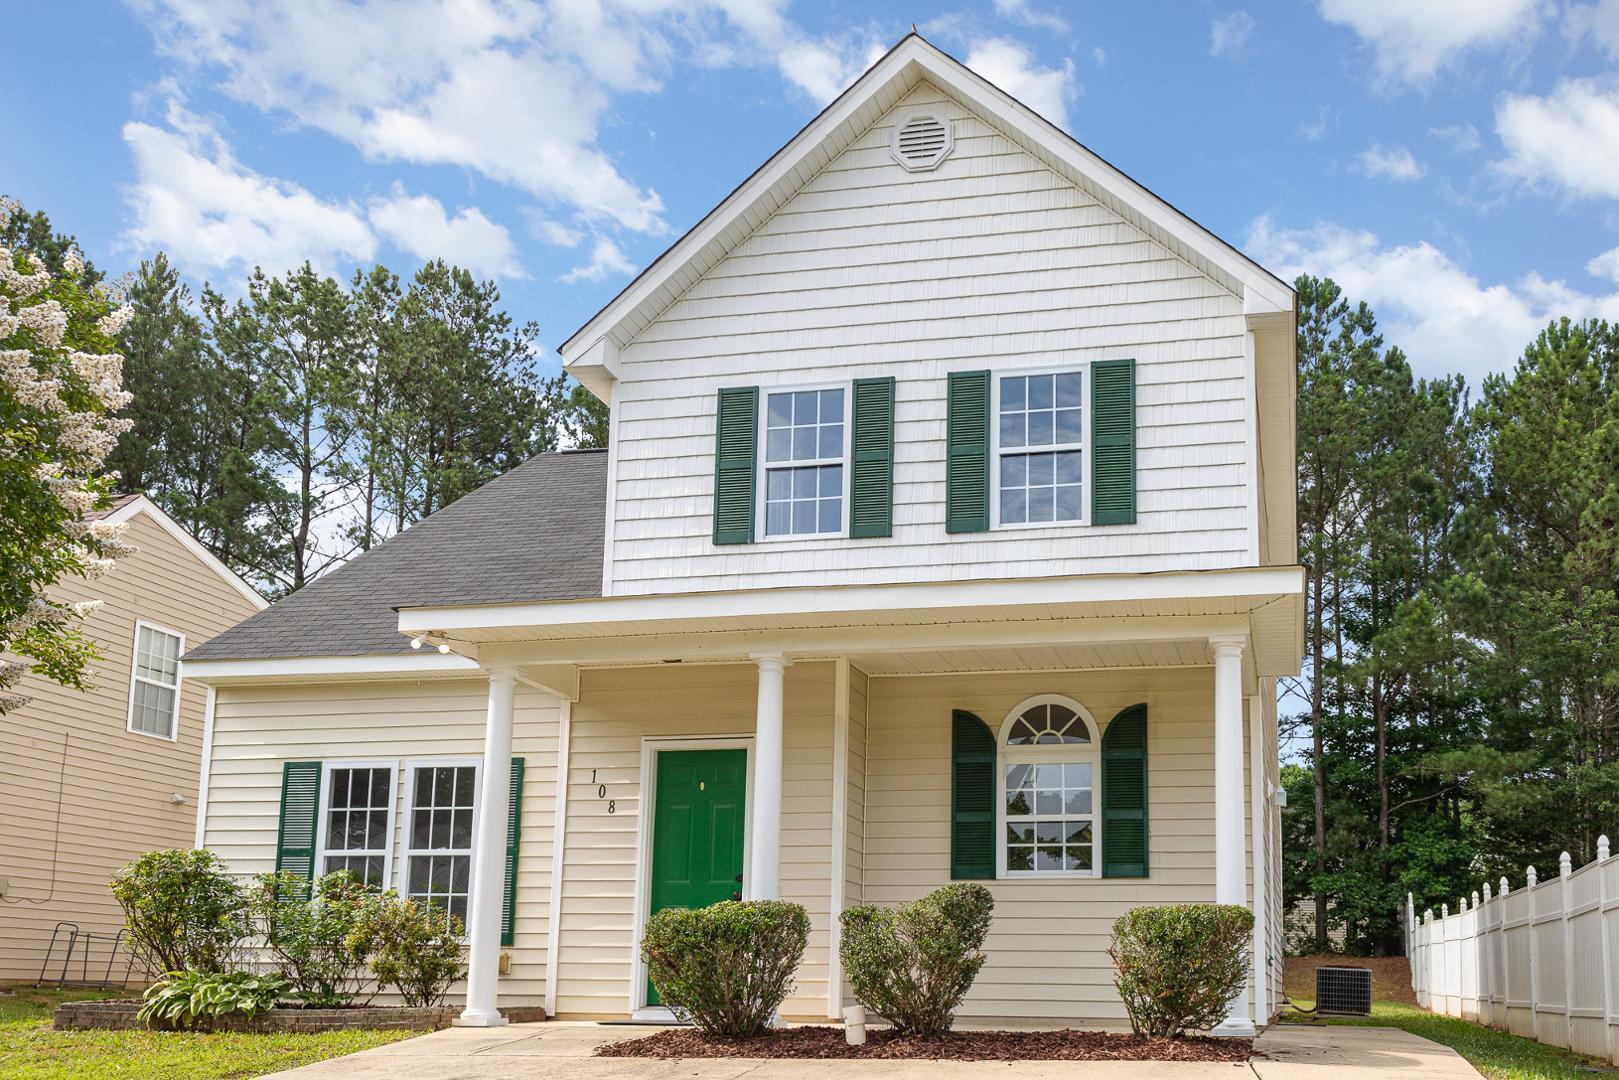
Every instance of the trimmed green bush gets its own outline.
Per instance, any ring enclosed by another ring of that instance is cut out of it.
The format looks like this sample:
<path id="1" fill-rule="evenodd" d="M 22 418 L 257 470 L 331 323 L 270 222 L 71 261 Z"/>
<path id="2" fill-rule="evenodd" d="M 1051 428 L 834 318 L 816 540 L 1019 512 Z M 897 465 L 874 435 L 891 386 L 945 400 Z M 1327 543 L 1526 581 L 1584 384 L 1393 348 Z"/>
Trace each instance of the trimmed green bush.
<path id="1" fill-rule="evenodd" d="M 152 970 L 160 972 L 197 971 L 218 973 L 234 967 L 250 931 L 246 898 L 239 884 L 225 872 L 223 861 L 209 850 L 166 849 L 144 853 L 118 871 L 109 887 L 123 910 L 128 934 Z"/>
<path id="2" fill-rule="evenodd" d="M 258 876 L 249 905 L 267 946 L 302 1001 L 314 1007 L 332 1007 L 350 1004 L 364 987 L 373 944 L 367 929 L 375 923 L 371 911 L 382 899 L 342 869 L 319 877 L 307 891 L 304 879 L 285 871 Z"/>
<path id="3" fill-rule="evenodd" d="M 216 972 L 186 971 L 169 973 L 145 991 L 145 1003 L 137 1015 L 139 1019 L 151 1027 L 183 1029 L 193 1027 L 201 1020 L 236 1014 L 249 1018 L 276 1005 L 292 988 L 288 980 L 279 974 L 258 974 L 244 971 L 224 973 Z"/>
<path id="4" fill-rule="evenodd" d="M 465 936 L 461 920 L 438 906 L 399 896 L 391 890 L 377 899 L 360 934 L 373 948 L 370 969 L 380 984 L 392 984 L 409 1006 L 431 1006 L 440 1003 L 451 986 L 465 974 Z"/>
<path id="5" fill-rule="evenodd" d="M 991 924 L 994 902 L 989 889 L 976 883 L 953 883 L 897 910 L 864 905 L 843 912 L 840 951 L 844 970 L 856 999 L 891 1023 L 899 1034 L 941 1039 L 951 1028 L 955 1012 L 985 961 L 982 946 Z"/>
<path id="6" fill-rule="evenodd" d="M 1225 1019 L 1229 1001 L 1244 987 L 1247 978 L 1249 950 L 1254 924 L 1253 914 L 1241 905 L 1179 904 L 1136 907 L 1115 921 L 1109 954 L 1118 970 L 1116 985 L 1137 1036 L 1177 1038 L 1190 1029 L 1210 1029 Z"/>
<path id="7" fill-rule="evenodd" d="M 672 908 L 659 911 L 649 920 L 641 949 L 662 1003 L 712 1036 L 742 1040 L 763 1034 L 792 986 L 792 977 L 805 949 L 810 923 L 802 906 L 784 901 L 725 901 L 700 910 Z"/>

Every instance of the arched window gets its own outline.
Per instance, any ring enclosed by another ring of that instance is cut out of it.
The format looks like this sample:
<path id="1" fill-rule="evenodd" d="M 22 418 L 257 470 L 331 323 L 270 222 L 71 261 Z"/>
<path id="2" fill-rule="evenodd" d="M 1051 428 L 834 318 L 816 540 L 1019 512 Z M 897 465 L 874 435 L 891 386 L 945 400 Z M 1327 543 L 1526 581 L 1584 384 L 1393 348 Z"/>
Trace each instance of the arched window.
<path id="1" fill-rule="evenodd" d="M 1001 728 L 999 755 L 999 871 L 1006 877 L 1054 875 L 1097 876 L 1101 864 L 1096 823 L 1098 768 L 1098 735 L 1093 718 L 1078 702 L 1056 695 L 1040 695 L 1022 702 L 1008 715 Z"/>

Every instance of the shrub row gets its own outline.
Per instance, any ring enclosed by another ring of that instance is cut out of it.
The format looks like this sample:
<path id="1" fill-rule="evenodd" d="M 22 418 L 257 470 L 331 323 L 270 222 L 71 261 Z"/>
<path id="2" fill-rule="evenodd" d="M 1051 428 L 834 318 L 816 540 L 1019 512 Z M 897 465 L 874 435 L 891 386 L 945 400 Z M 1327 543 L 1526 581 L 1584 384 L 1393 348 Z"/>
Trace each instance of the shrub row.
<path id="1" fill-rule="evenodd" d="M 701 909 L 666 909 L 650 918 L 641 950 L 662 1003 L 712 1036 L 745 1040 L 765 1033 L 789 992 L 808 937 L 809 921 L 802 906 L 781 901 L 725 902 Z M 993 896 L 982 884 L 950 884 L 900 909 L 861 905 L 841 913 L 840 955 L 855 1000 L 885 1019 L 901 1035 L 940 1039 L 951 1029 L 956 1011 L 986 960 L 983 947 L 993 916 Z M 1116 985 L 1137 1036 L 1171 1038 L 1218 1024 L 1245 981 L 1253 915 L 1241 906 L 1185 904 L 1138 907 L 1116 920 L 1109 954 L 1117 967 Z"/>
<path id="2" fill-rule="evenodd" d="M 128 936 L 151 969 L 166 973 L 148 992 L 141 1018 L 157 1025 L 186 1026 L 228 1014 L 252 1015 L 285 1000 L 313 1007 L 334 1007 L 370 999 L 384 986 L 393 986 L 409 1006 L 435 1006 L 464 972 L 464 927 L 441 908 L 366 887 L 341 870 L 309 882 L 287 872 L 260 875 L 245 884 L 228 874 L 222 861 L 209 850 L 149 851 L 117 873 L 110 887 L 124 912 Z"/>

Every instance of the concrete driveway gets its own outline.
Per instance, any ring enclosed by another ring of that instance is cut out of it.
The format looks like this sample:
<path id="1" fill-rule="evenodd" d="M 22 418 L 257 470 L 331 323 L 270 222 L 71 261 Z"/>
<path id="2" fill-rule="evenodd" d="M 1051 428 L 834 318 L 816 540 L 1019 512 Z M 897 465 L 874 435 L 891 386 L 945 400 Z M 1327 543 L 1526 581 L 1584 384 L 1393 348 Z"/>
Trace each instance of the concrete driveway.
<path id="1" fill-rule="evenodd" d="M 1009 1065 L 1015 1067 L 1017 1080 L 1068 1080 L 1082 1072 L 1088 1080 L 1439 1080 L 1479 1080 L 1479 1074 L 1450 1049 L 1395 1029 L 1280 1025 L 1267 1030 L 1256 1043 L 1254 1058 L 1247 1064 L 1182 1062 L 979 1062 L 722 1059 L 665 1060 L 592 1057 L 598 1045 L 648 1034 L 649 1028 L 574 1022 L 516 1024 L 498 1029 L 453 1028 L 275 1075 L 332 1080 L 596 1080 L 803 1080 L 983 1080 L 1006 1076 Z"/>

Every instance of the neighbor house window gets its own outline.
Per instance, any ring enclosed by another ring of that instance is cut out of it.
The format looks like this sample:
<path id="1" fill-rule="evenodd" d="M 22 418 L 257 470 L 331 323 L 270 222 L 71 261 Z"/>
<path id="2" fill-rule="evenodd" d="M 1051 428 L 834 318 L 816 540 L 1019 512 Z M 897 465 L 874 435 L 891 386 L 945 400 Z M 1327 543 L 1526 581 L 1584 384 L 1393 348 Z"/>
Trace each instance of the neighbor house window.
<path id="1" fill-rule="evenodd" d="M 1094 725 L 1079 704 L 1065 698 L 1045 694 L 1022 703 L 1009 715 L 1002 728 L 1000 754 L 1001 786 L 1001 871 L 1008 876 L 1052 874 L 1094 875 L 1100 864 L 1096 841 L 1096 814 L 1097 746 Z"/>
<path id="2" fill-rule="evenodd" d="M 766 537 L 841 533 L 844 528 L 845 432 L 845 392 L 843 388 L 768 392 L 765 413 L 765 444 L 764 467 L 765 533 Z"/>
<path id="3" fill-rule="evenodd" d="M 182 635 L 144 622 L 137 622 L 132 669 L 132 679 L 128 727 L 131 731 L 173 740 L 176 736 L 180 687 L 179 664 L 184 640 Z"/>
<path id="4" fill-rule="evenodd" d="M 997 380 L 996 460 L 994 464 L 998 491 L 998 522 L 1003 525 L 1082 521 L 1083 517 L 1083 374 L 1081 370 L 999 376 Z"/>
<path id="5" fill-rule="evenodd" d="M 321 856 L 319 873 L 347 870 L 357 881 L 379 890 L 387 887 L 392 831 L 395 769 L 391 764 L 362 764 L 348 765 L 339 763 L 325 768 L 326 786 L 320 832 Z"/>
<path id="6" fill-rule="evenodd" d="M 440 906 L 462 920 L 466 921 L 472 868 L 478 770 L 473 762 L 413 764 L 411 779 L 411 798 L 406 837 L 407 850 L 406 893 L 410 898 Z"/>

